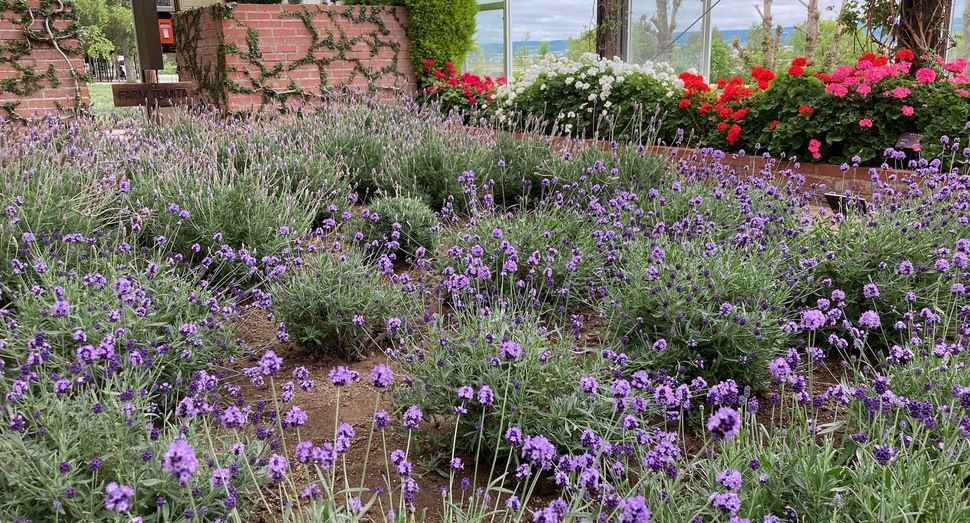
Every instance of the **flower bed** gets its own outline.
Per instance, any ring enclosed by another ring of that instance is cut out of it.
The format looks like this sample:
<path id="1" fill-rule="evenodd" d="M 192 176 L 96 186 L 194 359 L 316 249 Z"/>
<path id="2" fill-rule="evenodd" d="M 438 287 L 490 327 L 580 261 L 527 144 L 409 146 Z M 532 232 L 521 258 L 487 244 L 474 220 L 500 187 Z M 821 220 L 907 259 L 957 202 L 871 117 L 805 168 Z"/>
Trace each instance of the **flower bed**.
<path id="1" fill-rule="evenodd" d="M 496 90 L 494 103 L 485 107 L 487 113 L 498 115 L 500 120 L 522 125 L 516 114 L 529 114 L 543 123 L 542 131 L 580 136 L 634 137 L 645 142 L 657 137 L 663 144 L 712 147 L 727 150 L 767 151 L 777 158 L 781 155 L 832 164 L 880 165 L 886 156 L 891 166 L 901 161 L 904 168 L 920 158 L 936 159 L 952 167 L 968 159 L 958 138 L 965 131 L 970 115 L 964 60 L 949 63 L 925 57 L 921 67 L 913 71 L 913 53 L 902 49 L 894 57 L 863 55 L 854 66 L 842 66 L 828 74 L 813 70 L 803 58 L 796 58 L 783 75 L 755 67 L 748 78 L 721 80 L 709 85 L 690 71 L 676 76 L 658 66 L 636 67 L 588 56 L 577 62 L 552 57 L 526 71 L 519 81 Z M 903 131 L 923 134 L 916 150 L 893 149 Z"/>
<path id="2" fill-rule="evenodd" d="M 12 262 L 0 269 L 0 484 L 9 485 L 0 508 L 2 521 L 363 521 L 416 522 L 423 518 L 541 522 L 620 521 L 970 521 L 970 488 L 963 482 L 970 459 L 970 308 L 966 196 L 970 177 L 930 162 L 915 167 L 922 186 L 882 186 L 869 214 L 813 212 L 804 178 L 778 164 L 748 174 L 731 167 L 732 157 L 710 149 L 658 158 L 638 144 L 550 146 L 549 140 L 472 130 L 424 107 L 379 102 L 328 108 L 310 117 L 233 118 L 189 114 L 164 127 L 87 121 L 85 126 L 46 121 L 24 134 L 8 132 L 0 246 Z M 318 356 L 368 357 L 364 362 L 321 360 Z M 120 141 L 108 125 L 124 125 L 128 136 Z"/>

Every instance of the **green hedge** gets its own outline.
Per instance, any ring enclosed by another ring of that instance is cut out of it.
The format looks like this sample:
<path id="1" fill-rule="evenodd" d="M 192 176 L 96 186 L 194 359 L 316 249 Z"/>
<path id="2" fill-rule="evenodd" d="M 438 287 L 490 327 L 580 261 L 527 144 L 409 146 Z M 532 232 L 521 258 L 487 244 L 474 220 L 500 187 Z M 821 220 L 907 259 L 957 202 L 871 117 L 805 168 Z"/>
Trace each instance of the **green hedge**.
<path id="1" fill-rule="evenodd" d="M 405 0 L 409 15 L 408 34 L 410 41 L 410 50 L 415 73 L 420 75 L 423 70 L 425 61 L 430 59 L 436 64 L 441 65 L 447 62 L 453 62 L 458 68 L 463 63 L 465 56 L 472 46 L 474 32 L 476 28 L 477 0 Z"/>

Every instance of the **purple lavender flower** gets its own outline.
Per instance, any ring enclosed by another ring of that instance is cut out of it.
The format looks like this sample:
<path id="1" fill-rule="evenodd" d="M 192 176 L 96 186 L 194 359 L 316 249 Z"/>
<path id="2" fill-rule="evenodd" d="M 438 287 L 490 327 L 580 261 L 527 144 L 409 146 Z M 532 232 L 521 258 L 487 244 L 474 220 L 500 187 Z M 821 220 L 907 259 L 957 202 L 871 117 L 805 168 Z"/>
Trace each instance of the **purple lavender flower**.
<path id="1" fill-rule="evenodd" d="M 161 463 L 163 472 L 176 478 L 183 487 L 187 485 L 190 478 L 197 468 L 199 463 L 196 457 L 196 450 L 184 440 L 178 438 L 170 444 L 167 452 L 163 455 Z"/>
<path id="2" fill-rule="evenodd" d="M 713 493 L 709 498 L 709 502 L 723 513 L 734 516 L 740 508 L 740 501 L 737 494 L 733 493 Z"/>
<path id="3" fill-rule="evenodd" d="M 873 451 L 873 457 L 880 465 L 885 466 L 893 459 L 898 452 L 897 448 L 875 444 Z"/>
<path id="4" fill-rule="evenodd" d="M 462 401 L 470 401 L 474 396 L 474 389 L 469 386 L 463 386 L 458 389 L 458 398 Z"/>
<path id="5" fill-rule="evenodd" d="M 524 440 L 522 431 L 518 427 L 514 426 L 507 429 L 505 435 L 505 439 L 508 444 L 513 447 L 517 446 L 523 443 Z"/>
<path id="6" fill-rule="evenodd" d="M 630 383 L 624 379 L 616 379 L 610 386 L 610 391 L 613 396 L 618 399 L 623 399 L 630 395 L 631 389 Z"/>
<path id="7" fill-rule="evenodd" d="M 717 482 L 730 491 L 735 492 L 740 489 L 742 482 L 742 477 L 740 471 L 733 469 L 726 469 L 718 474 L 716 477 Z"/>
<path id="8" fill-rule="evenodd" d="M 507 361 L 518 361 L 521 357 L 523 352 L 519 344 L 511 340 L 504 340 L 500 346 L 500 356 Z"/>
<path id="9" fill-rule="evenodd" d="M 373 368 L 369 376 L 369 381 L 375 388 L 382 389 L 389 387 L 393 380 L 394 375 L 391 368 L 383 364 L 379 364 Z"/>
<path id="10" fill-rule="evenodd" d="M 740 433 L 741 425 L 741 416 L 737 411 L 729 407 L 722 407 L 710 416 L 706 426 L 715 441 L 726 441 L 731 439 Z"/>
<path id="11" fill-rule="evenodd" d="M 859 320 L 859 324 L 864 327 L 871 329 L 878 329 L 881 324 L 879 315 L 875 311 L 869 310 L 862 314 Z"/>
<path id="12" fill-rule="evenodd" d="M 374 421 L 375 425 L 379 428 L 384 428 L 390 423 L 391 417 L 385 410 L 381 410 L 374 413 Z"/>
<path id="13" fill-rule="evenodd" d="M 423 418 L 423 412 L 415 405 L 411 405 L 402 416 L 402 422 L 404 426 L 410 429 L 417 429 Z"/>
<path id="14" fill-rule="evenodd" d="M 271 481 L 275 484 L 281 483 L 284 479 L 289 466 L 288 460 L 283 456 L 275 453 L 271 455 L 267 464 L 267 473 Z"/>
<path id="15" fill-rule="evenodd" d="M 288 426 L 296 427 L 304 425 L 308 419 L 307 413 L 297 406 L 293 406 L 286 414 L 284 421 Z"/>
<path id="16" fill-rule="evenodd" d="M 212 484 L 214 488 L 222 488 L 226 487 L 230 485 L 230 479 L 231 473 L 228 468 L 216 468 L 212 470 Z"/>
<path id="17" fill-rule="evenodd" d="M 593 377 L 586 376 L 580 378 L 580 389 L 583 393 L 590 394 L 594 393 L 598 390 L 598 385 L 597 380 Z"/>
<path id="18" fill-rule="evenodd" d="M 282 362 L 282 358 L 277 356 L 273 350 L 267 350 L 260 359 L 258 366 L 262 374 L 266 376 L 271 376 L 276 374 L 280 370 L 280 366 Z"/>
<path id="19" fill-rule="evenodd" d="M 644 496 L 641 495 L 624 499 L 620 501 L 618 507 L 620 514 L 617 521 L 620 523 L 646 523 L 650 520 L 651 513 L 646 505 Z"/>
<path id="20" fill-rule="evenodd" d="M 105 486 L 106 495 L 105 500 L 105 509 L 123 513 L 128 512 L 132 506 L 132 501 L 134 494 L 132 487 L 125 485 L 120 485 L 115 482 L 111 482 Z"/>
<path id="21" fill-rule="evenodd" d="M 64 300 L 57 300 L 54 304 L 51 311 L 51 317 L 59 317 L 66 316 L 70 315 L 71 309 L 70 303 Z"/>
<path id="22" fill-rule="evenodd" d="M 791 373 L 791 369 L 787 360 L 783 356 L 771 361 L 768 365 L 769 370 L 773 378 L 780 383 L 784 383 Z"/>
<path id="23" fill-rule="evenodd" d="M 522 458 L 527 460 L 534 466 L 543 470 L 547 470 L 551 467 L 556 455 L 556 449 L 546 437 L 541 436 L 526 436 L 522 450 Z"/>
<path id="24" fill-rule="evenodd" d="M 361 379 L 357 371 L 350 370 L 341 365 L 330 370 L 328 374 L 328 378 L 332 384 L 339 387 L 346 386 Z"/>
<path id="25" fill-rule="evenodd" d="M 863 285 L 863 295 L 866 299 L 870 299 L 875 298 L 880 296 L 879 290 L 877 285 L 873 283 Z"/>
<path id="26" fill-rule="evenodd" d="M 477 397 L 478 402 L 482 405 L 486 407 L 491 406 L 494 401 L 494 393 L 491 388 L 487 385 L 482 385 L 478 392 Z"/>
<path id="27" fill-rule="evenodd" d="M 825 325 L 826 321 L 826 317 L 824 313 L 816 309 L 812 309 L 802 312 L 801 327 L 804 329 L 811 331 L 817 330 Z"/>

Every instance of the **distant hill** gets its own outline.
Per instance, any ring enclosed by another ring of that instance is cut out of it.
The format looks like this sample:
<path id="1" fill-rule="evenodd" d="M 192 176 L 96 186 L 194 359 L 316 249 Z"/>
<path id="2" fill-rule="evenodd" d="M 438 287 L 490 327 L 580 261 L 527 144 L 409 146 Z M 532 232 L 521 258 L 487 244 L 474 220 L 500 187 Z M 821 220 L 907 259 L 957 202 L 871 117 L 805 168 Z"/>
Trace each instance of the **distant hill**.
<path id="1" fill-rule="evenodd" d="M 730 43 L 734 37 L 738 37 L 741 45 L 745 46 L 749 30 L 747 29 L 732 29 L 728 30 L 719 30 L 724 36 L 725 41 L 730 44 Z M 782 44 L 786 43 L 788 39 L 795 31 L 795 27 L 784 27 L 781 39 Z"/>

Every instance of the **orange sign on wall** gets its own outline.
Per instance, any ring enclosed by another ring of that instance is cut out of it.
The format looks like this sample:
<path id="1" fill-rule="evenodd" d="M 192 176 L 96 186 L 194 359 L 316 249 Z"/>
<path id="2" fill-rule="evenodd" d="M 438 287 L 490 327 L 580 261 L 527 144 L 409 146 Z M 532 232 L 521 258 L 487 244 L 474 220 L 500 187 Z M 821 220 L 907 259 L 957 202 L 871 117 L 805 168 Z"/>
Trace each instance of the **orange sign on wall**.
<path id="1" fill-rule="evenodd" d="M 158 21 L 160 40 L 160 44 L 174 44 L 174 36 L 172 28 L 172 21 L 169 19 L 159 19 Z"/>

